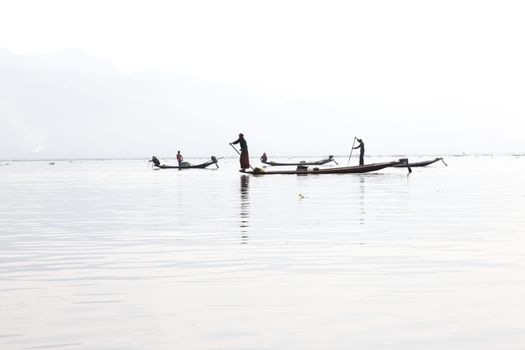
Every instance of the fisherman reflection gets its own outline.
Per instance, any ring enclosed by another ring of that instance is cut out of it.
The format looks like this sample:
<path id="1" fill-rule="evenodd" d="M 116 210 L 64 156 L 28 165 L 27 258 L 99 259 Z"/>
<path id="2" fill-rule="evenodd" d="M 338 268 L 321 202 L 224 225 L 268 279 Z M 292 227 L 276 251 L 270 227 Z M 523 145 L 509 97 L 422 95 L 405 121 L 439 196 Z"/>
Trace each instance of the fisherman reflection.
<path id="1" fill-rule="evenodd" d="M 360 194 L 359 198 L 360 210 L 359 224 L 363 225 L 365 222 L 365 216 L 366 212 L 365 207 L 365 176 L 367 175 L 360 175 Z"/>
<path id="2" fill-rule="evenodd" d="M 249 226 L 249 181 L 250 177 L 247 175 L 240 175 L 240 194 L 241 198 L 240 203 L 240 226 L 242 235 L 241 238 L 241 244 L 247 244 L 248 236 L 247 234 Z"/>

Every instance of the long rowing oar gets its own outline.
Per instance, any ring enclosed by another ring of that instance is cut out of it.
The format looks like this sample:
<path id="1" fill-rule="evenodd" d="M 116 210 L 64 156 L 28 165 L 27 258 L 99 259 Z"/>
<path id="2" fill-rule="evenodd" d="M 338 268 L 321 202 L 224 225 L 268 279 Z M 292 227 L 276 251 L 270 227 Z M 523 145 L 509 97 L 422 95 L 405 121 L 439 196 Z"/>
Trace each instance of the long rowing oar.
<path id="1" fill-rule="evenodd" d="M 447 163 L 442 159 L 444 158 L 440 158 L 443 163 L 447 166 L 448 166 Z"/>
<path id="2" fill-rule="evenodd" d="M 240 156 L 242 156 L 240 152 L 236 149 L 236 146 L 235 148 L 231 142 L 230 145 L 239 155 Z M 256 172 L 254 168 L 250 165 L 249 165 L 252 170 L 254 173 Z"/>
<path id="3" fill-rule="evenodd" d="M 350 154 L 347 164 L 348 167 L 349 165 L 349 164 L 353 151 L 355 143 L 356 138 L 354 135 L 354 138 Z"/>

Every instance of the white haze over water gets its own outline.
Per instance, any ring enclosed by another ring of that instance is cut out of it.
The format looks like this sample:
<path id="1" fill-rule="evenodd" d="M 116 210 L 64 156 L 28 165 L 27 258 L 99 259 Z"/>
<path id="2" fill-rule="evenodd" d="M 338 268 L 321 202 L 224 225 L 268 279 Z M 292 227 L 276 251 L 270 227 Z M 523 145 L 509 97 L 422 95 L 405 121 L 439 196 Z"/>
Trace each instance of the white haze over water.
<path id="1" fill-rule="evenodd" d="M 29 158 L 127 157 L 174 156 L 178 148 L 189 156 L 232 155 L 228 145 L 240 131 L 246 134 L 252 158 L 265 151 L 271 155 L 347 154 L 354 135 L 364 138 L 371 154 L 525 153 L 521 134 L 524 127 L 525 63 L 523 3 L 510 1 L 374 2 L 312 2 L 296 1 L 262 2 L 74 1 L 4 1 L 0 7 L 0 159 Z"/>

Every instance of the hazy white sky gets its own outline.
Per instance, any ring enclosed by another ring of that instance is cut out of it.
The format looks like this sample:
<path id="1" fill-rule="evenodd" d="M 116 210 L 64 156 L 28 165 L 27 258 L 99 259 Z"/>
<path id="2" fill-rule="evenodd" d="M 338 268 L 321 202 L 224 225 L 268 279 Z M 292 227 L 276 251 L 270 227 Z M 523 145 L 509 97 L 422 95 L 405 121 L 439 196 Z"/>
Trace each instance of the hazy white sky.
<path id="1" fill-rule="evenodd" d="M 146 71 L 171 72 L 203 81 L 241 88 L 273 104 L 304 102 L 326 106 L 327 111 L 337 111 L 351 119 L 344 121 L 344 127 L 356 127 L 348 132 L 374 139 L 372 126 L 400 134 L 410 128 L 431 134 L 433 129 L 444 137 L 428 137 L 432 144 L 443 141 L 448 144 L 442 151 L 523 152 L 525 148 L 520 136 L 525 124 L 525 83 L 525 3 L 518 1 L 200 1 L 16 1 L 0 1 L 0 46 L 18 54 L 44 54 L 74 48 L 110 61 L 127 72 Z M 290 130 L 303 119 L 299 115 L 290 117 L 282 127 Z M 388 153 L 388 147 L 384 146 L 378 152 Z M 413 143 L 412 148 L 426 148 Z M 359 125 L 367 118 L 368 125 Z M 493 135 L 498 135 L 495 140 L 488 140 Z"/>

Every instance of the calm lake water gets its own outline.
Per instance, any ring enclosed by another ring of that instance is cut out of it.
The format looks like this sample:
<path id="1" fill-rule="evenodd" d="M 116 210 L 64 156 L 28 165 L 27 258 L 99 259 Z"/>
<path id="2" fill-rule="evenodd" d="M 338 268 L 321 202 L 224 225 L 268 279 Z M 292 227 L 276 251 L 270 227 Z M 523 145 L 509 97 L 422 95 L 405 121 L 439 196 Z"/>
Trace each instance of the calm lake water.
<path id="1" fill-rule="evenodd" d="M 46 162 L 11 162 L 0 169 L 0 349 L 342 349 L 525 349 L 525 157 L 502 156 L 494 157 L 447 157 L 448 168 L 441 163 L 416 169 L 408 177 L 406 169 L 389 169 L 364 175 L 282 176 L 254 177 L 237 173 L 237 159 L 221 159 L 219 170 L 152 170 L 145 161 L 59 161 L 52 167 Z M 383 161 L 390 158 L 378 158 L 367 161 Z"/>

